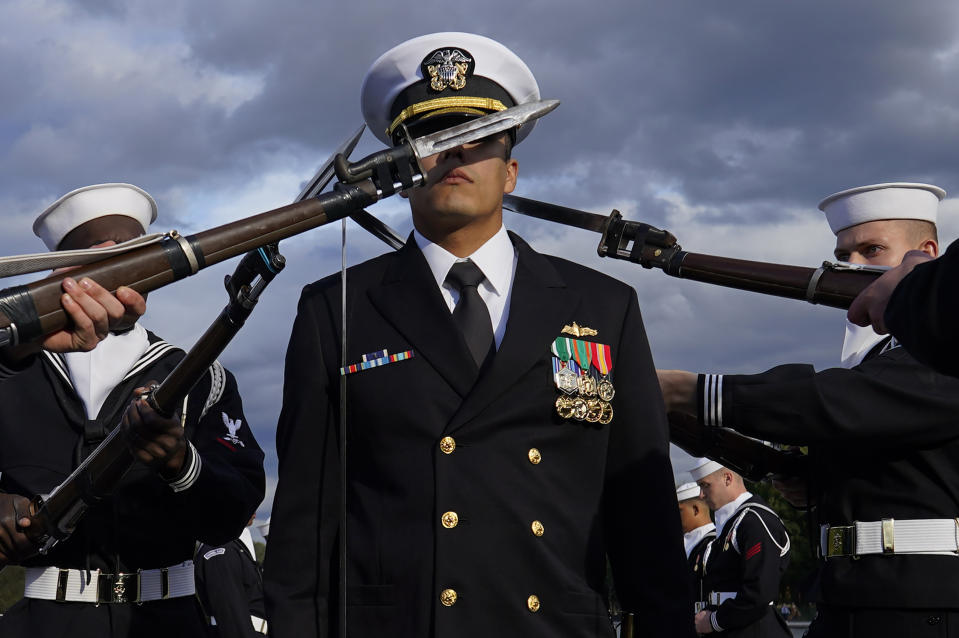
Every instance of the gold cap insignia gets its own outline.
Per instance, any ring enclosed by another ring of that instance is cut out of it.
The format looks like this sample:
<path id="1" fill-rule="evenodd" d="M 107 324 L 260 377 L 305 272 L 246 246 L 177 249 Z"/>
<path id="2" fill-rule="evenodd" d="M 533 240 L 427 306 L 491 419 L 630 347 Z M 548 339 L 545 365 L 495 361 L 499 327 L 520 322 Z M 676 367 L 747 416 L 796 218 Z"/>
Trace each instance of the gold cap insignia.
<path id="1" fill-rule="evenodd" d="M 471 57 L 459 49 L 438 49 L 425 59 L 421 65 L 430 79 L 430 88 L 435 91 L 442 91 L 448 87 L 454 90 L 461 90 L 466 86 L 467 78 L 473 61 Z"/>
<path id="2" fill-rule="evenodd" d="M 572 325 L 565 325 L 561 331 L 562 334 L 569 334 L 577 337 L 590 336 L 594 336 L 598 335 L 598 331 L 588 327 L 580 326 L 574 321 Z"/>

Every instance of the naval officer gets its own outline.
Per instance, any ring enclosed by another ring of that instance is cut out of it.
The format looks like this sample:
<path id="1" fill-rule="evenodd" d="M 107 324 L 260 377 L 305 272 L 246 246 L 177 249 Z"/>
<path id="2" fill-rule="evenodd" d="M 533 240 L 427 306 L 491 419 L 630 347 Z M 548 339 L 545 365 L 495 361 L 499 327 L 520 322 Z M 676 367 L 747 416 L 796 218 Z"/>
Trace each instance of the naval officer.
<path id="1" fill-rule="evenodd" d="M 840 367 L 816 372 L 810 365 L 784 365 L 756 375 L 697 375 L 680 371 L 661 371 L 660 378 L 670 408 L 697 415 L 706 426 L 729 427 L 760 439 L 809 446 L 812 469 L 808 478 L 821 534 L 815 541 L 822 556 L 817 614 L 808 636 L 954 636 L 959 632 L 959 569 L 956 524 L 959 508 L 959 380 L 941 375 L 922 365 L 892 339 L 849 324 Z M 846 190 L 827 197 L 820 205 L 836 237 L 835 258 L 853 263 L 895 266 L 909 250 L 919 250 L 935 257 L 938 247 L 935 223 L 943 189 L 918 183 L 884 183 Z"/>
<path id="2" fill-rule="evenodd" d="M 533 129 L 529 123 L 516 130 L 425 157 L 426 185 L 407 191 L 415 230 L 403 248 L 350 269 L 347 274 L 347 348 L 341 353 L 341 278 L 337 274 L 306 287 L 301 298 L 287 356 L 284 402 L 278 428 L 279 479 L 267 552 L 265 581 L 271 634 L 277 637 L 336 636 L 341 607 L 347 636 L 448 637 L 529 636 L 612 637 L 606 586 L 607 555 L 623 609 L 635 613 L 641 636 L 692 636 L 691 605 L 668 451 L 666 420 L 635 292 L 630 286 L 571 262 L 539 253 L 502 226 L 502 196 L 515 188 L 519 164 L 510 153 Z M 438 33 L 403 42 L 373 63 L 362 86 L 362 109 L 370 130 L 386 145 L 394 145 L 407 130 L 417 136 L 540 97 L 534 75 L 512 51 L 489 38 L 463 33 Z M 339 395 L 345 384 L 346 415 L 340 412 Z"/>

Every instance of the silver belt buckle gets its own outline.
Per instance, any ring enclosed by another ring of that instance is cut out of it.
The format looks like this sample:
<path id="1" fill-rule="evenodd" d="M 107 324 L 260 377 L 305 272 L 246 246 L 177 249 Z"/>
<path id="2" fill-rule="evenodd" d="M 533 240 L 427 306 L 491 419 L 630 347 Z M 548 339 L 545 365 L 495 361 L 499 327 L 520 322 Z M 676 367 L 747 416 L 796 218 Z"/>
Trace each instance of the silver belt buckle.
<path id="1" fill-rule="evenodd" d="M 855 529 L 855 525 L 849 526 L 829 526 L 827 533 L 826 557 L 849 556 L 856 556 Z"/>
<path id="2" fill-rule="evenodd" d="M 123 603 L 138 602 L 140 597 L 140 581 L 138 573 L 103 574 L 101 573 L 98 580 L 97 599 L 98 604 L 103 603 Z"/>

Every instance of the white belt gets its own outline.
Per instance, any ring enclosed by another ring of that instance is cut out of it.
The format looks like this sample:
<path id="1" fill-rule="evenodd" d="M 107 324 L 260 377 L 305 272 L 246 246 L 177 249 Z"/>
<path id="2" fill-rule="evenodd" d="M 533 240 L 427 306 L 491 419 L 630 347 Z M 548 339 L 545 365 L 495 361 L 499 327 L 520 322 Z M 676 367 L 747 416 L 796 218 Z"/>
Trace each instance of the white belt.
<path id="1" fill-rule="evenodd" d="M 250 616 L 254 630 L 262 634 L 267 634 L 268 624 L 267 620 L 254 615 Z M 215 617 L 210 616 L 210 626 L 216 626 L 217 624 Z"/>
<path id="2" fill-rule="evenodd" d="M 24 597 L 62 602 L 115 603 L 137 603 L 195 595 L 193 561 L 186 561 L 181 564 L 162 569 L 140 570 L 134 573 L 108 574 L 95 569 L 91 571 L 50 567 L 31 567 L 25 569 L 25 580 Z"/>
<path id="3" fill-rule="evenodd" d="M 856 522 L 851 525 L 841 526 L 822 525 L 820 548 L 822 557 L 855 556 L 874 554 L 947 554 L 956 555 L 959 551 L 959 519 L 918 519 L 906 520 L 884 519 L 880 521 L 864 522 Z"/>

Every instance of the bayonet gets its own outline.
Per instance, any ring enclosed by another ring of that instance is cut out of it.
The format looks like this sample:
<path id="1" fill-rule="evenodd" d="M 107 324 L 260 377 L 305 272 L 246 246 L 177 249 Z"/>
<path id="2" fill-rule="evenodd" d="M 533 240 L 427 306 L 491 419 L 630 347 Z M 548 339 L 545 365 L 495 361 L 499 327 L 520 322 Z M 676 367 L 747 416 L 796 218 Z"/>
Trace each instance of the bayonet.
<path id="1" fill-rule="evenodd" d="M 384 195 L 421 184 L 425 176 L 420 163 L 422 158 L 517 127 L 546 115 L 559 105 L 559 100 L 541 100 L 512 107 L 503 111 L 491 114 L 427 135 L 407 140 L 395 147 L 372 154 L 354 163 L 350 163 L 345 156 L 339 156 L 334 162 L 337 176 L 342 183 L 353 183 L 371 178 Z"/>

